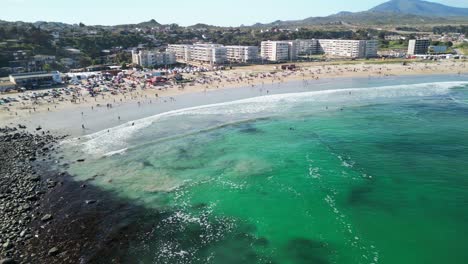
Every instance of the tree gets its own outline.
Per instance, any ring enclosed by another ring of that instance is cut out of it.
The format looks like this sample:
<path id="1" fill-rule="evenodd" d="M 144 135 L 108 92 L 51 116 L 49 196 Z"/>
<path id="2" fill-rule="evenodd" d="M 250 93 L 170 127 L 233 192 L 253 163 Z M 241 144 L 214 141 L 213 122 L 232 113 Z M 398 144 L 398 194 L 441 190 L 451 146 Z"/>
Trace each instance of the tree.
<path id="1" fill-rule="evenodd" d="M 383 32 L 380 32 L 378 36 L 379 38 L 380 39 L 384 40 L 386 36 L 386 33 L 382 31 Z"/>
<path id="2" fill-rule="evenodd" d="M 43 69 L 44 71 L 49 72 L 53 69 L 52 68 L 51 65 L 47 64 L 44 64 Z"/>
<path id="3" fill-rule="evenodd" d="M 79 23 L 79 27 L 83 28 L 83 27 L 87 26 L 83 23 L 81 22 Z"/>
<path id="4" fill-rule="evenodd" d="M 121 65 L 121 69 L 124 70 L 128 68 L 126 63 L 124 61 Z"/>

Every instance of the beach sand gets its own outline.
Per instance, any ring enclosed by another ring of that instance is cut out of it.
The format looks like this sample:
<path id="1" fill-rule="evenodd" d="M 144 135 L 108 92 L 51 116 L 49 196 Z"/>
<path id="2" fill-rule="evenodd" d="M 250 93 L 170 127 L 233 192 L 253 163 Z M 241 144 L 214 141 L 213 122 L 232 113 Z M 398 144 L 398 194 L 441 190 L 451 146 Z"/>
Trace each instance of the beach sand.
<path id="1" fill-rule="evenodd" d="M 89 134 L 153 115 L 173 110 L 203 105 L 219 103 L 272 94 L 324 90 L 338 87 L 335 83 L 340 82 L 344 88 L 353 87 L 353 80 L 359 80 L 370 83 L 378 83 L 379 79 L 395 78 L 396 80 L 406 76 L 420 76 L 420 81 L 425 82 L 425 76 L 450 74 L 456 76 L 462 76 L 468 73 L 465 61 L 444 61 L 431 63 L 419 62 L 406 65 L 399 63 L 356 64 L 330 65 L 322 63 L 296 63 L 299 69 L 295 71 L 285 71 L 275 70 L 275 65 L 261 65 L 235 68 L 230 70 L 192 75 L 185 74 L 184 78 L 195 78 L 195 84 L 165 89 L 150 88 L 144 89 L 138 88 L 134 91 L 124 94 L 113 95 L 106 93 L 93 98 L 89 96 L 84 96 L 79 104 L 70 102 L 71 96 L 65 96 L 63 101 L 56 100 L 48 102 L 44 100 L 38 104 L 33 104 L 29 101 L 8 106 L 2 106 L 0 113 L 0 125 L 10 125 L 25 124 L 31 129 L 41 126 L 53 132 L 78 136 Z M 7 96 L 15 97 L 19 95 L 9 94 Z M 105 106 L 112 103 L 112 108 Z"/>

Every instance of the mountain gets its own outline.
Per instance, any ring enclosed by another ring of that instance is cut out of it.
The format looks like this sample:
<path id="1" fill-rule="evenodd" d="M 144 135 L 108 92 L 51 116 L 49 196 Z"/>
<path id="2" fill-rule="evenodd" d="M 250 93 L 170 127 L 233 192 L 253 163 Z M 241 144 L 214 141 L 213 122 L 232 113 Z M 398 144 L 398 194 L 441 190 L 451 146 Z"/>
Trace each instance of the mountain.
<path id="1" fill-rule="evenodd" d="M 461 23 L 468 23 L 468 8 L 462 8 L 452 7 L 436 3 L 420 0 L 392 0 L 375 7 L 367 11 L 359 12 L 341 12 L 333 15 L 322 17 L 312 17 L 301 20 L 287 21 L 277 21 L 267 24 L 256 23 L 253 27 L 305 26 L 328 25 L 343 25 L 347 24 L 356 25 L 398 25 L 411 24 L 409 25 L 434 24 Z"/>
<path id="2" fill-rule="evenodd" d="M 394 25 L 410 25 L 433 24 L 446 24 L 450 22 L 459 21 L 459 16 L 457 20 L 453 20 L 441 17 L 435 17 L 421 16 L 409 14 L 384 12 L 366 11 L 362 12 L 340 12 L 340 13 L 324 17 L 312 17 L 301 20 L 287 21 L 280 21 L 280 20 L 267 24 L 262 24 L 258 23 L 253 25 L 253 27 L 293 27 L 310 26 L 333 25 L 353 25 L 360 26 L 358 25 L 369 26 Z M 467 19 L 460 19 L 463 21 L 468 21 L 468 17 Z"/>
<path id="3" fill-rule="evenodd" d="M 377 6 L 369 10 L 375 12 L 385 12 L 399 14 L 409 14 L 421 16 L 426 16 L 431 17 L 435 16 L 442 17 L 468 17 L 468 8 L 461 8 L 453 7 L 437 3 L 420 0 L 392 0 Z"/>

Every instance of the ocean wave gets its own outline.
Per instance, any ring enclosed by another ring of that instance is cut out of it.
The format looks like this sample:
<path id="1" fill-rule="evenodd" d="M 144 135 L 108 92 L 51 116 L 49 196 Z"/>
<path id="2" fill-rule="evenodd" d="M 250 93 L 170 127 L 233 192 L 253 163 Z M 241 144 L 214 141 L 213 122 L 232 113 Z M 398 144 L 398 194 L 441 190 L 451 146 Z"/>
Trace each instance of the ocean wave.
<path id="1" fill-rule="evenodd" d="M 128 122 L 124 124 L 111 129 L 98 132 L 80 138 L 76 138 L 68 141 L 66 143 L 80 146 L 87 154 L 102 155 L 110 154 L 115 155 L 116 151 L 127 148 L 127 141 L 137 133 L 157 122 L 179 116 L 221 115 L 226 116 L 240 116 L 251 115 L 259 113 L 267 113 L 273 115 L 281 112 L 285 112 L 297 103 L 319 102 L 334 103 L 355 103 L 378 99 L 440 95 L 448 93 L 452 88 L 468 85 L 468 82 L 439 82 L 435 83 L 430 83 L 364 88 L 354 88 L 316 91 L 297 93 L 280 94 L 257 97 L 235 101 L 194 107 L 170 111 L 138 120 Z"/>

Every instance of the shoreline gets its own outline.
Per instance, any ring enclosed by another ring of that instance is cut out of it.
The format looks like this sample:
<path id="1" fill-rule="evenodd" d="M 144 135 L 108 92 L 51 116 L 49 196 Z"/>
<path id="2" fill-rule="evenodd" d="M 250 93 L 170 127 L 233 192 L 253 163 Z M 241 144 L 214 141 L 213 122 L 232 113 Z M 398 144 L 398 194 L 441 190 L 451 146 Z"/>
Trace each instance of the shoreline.
<path id="1" fill-rule="evenodd" d="M 336 76 L 329 74 L 318 79 L 311 79 L 296 73 L 292 76 L 277 79 L 273 77 L 270 84 L 261 79 L 241 81 L 220 86 L 213 83 L 203 87 L 199 85 L 182 89 L 173 88 L 165 90 L 152 89 L 138 90 L 129 94 L 112 96 L 103 94 L 93 98 L 83 98 L 83 102 L 76 104 L 69 102 L 57 102 L 35 106 L 33 111 L 27 108 L 22 109 L 18 106 L 12 107 L 7 111 L 0 111 L 0 125 L 15 126 L 19 124 L 24 124 L 31 128 L 44 127 L 52 131 L 77 137 L 93 133 L 121 125 L 125 123 L 165 112 L 209 104 L 221 103 L 262 96 L 277 94 L 327 90 L 331 86 L 335 86 L 339 82 L 340 88 L 353 88 L 353 85 L 362 85 L 366 83 L 378 85 L 379 81 L 395 79 L 396 85 L 412 78 L 421 80 L 445 76 L 452 78 L 463 78 L 468 72 L 466 68 L 456 70 L 445 67 L 445 71 L 435 74 L 432 70 L 428 72 L 412 70 L 393 75 L 388 74 L 373 76 L 365 72 L 351 73 Z M 383 64 L 378 66 L 385 68 L 393 64 Z M 13 112 L 23 111 L 16 116 Z M 354 65 L 342 65 L 346 68 Z M 32 113 L 25 113 L 28 109 Z M 340 67 L 334 69 L 340 71 Z M 405 67 L 399 65 L 392 66 Z"/>
<path id="2" fill-rule="evenodd" d="M 4 154 L 1 158 L 0 169 L 0 206 L 3 212 L 0 219 L 0 263 L 121 263 L 130 242 L 152 228 L 152 223 L 145 223 L 140 217 L 150 217 L 156 220 L 160 218 L 161 212 L 151 211 L 117 197 L 112 193 L 100 189 L 84 181 L 78 181 L 66 172 L 68 162 L 79 162 L 62 160 L 60 156 L 60 148 L 58 141 L 65 137 L 40 132 L 30 133 L 25 129 L 19 129 L 15 127 L 0 128 L 1 149 Z"/>

